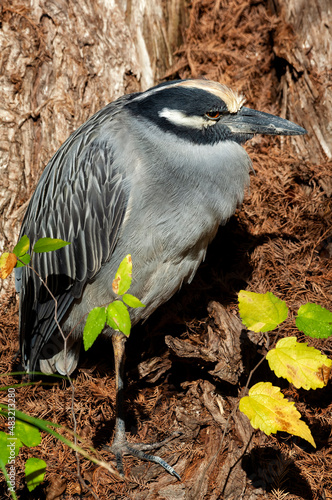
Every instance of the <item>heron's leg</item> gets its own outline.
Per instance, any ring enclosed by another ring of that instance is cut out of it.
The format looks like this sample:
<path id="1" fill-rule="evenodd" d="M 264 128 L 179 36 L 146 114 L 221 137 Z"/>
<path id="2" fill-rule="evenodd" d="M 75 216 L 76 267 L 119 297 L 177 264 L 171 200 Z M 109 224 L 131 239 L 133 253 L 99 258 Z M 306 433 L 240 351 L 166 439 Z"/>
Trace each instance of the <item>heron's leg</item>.
<path id="1" fill-rule="evenodd" d="M 116 387 L 116 413 L 115 436 L 111 447 L 105 446 L 105 448 L 110 450 L 115 456 L 117 468 L 121 475 L 124 476 L 123 462 L 122 458 L 123 454 L 128 454 L 144 460 L 154 462 L 162 466 L 168 472 L 181 480 L 180 476 L 176 472 L 172 467 L 159 457 L 147 454 L 142 450 L 152 450 L 160 447 L 175 437 L 174 435 L 158 443 L 145 445 L 133 443 L 129 444 L 126 440 L 123 401 L 123 379 L 125 355 L 125 344 L 126 338 L 121 332 L 113 332 L 112 339 L 115 365 Z"/>
<path id="2" fill-rule="evenodd" d="M 125 346 L 126 336 L 119 332 L 114 332 L 112 336 L 112 340 L 114 355 L 115 372 L 116 382 L 116 414 L 115 435 L 112 447 L 112 451 L 115 456 L 117 468 L 121 475 L 124 475 L 122 456 L 122 450 L 126 443 L 123 401 L 123 379 L 125 355 Z"/>

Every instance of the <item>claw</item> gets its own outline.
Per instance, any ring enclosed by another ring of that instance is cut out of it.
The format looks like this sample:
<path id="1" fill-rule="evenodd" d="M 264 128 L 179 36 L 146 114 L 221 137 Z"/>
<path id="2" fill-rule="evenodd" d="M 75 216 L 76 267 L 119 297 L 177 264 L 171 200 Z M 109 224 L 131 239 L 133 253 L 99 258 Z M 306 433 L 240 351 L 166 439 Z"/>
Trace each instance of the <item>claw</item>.
<path id="1" fill-rule="evenodd" d="M 119 431 L 116 436 L 112 446 L 104 445 L 103 448 L 115 454 L 116 466 L 121 476 L 125 477 L 123 465 L 123 455 L 131 455 L 142 460 L 153 462 L 160 465 L 170 474 L 176 477 L 181 482 L 181 476 L 176 472 L 174 468 L 161 458 L 157 456 L 146 453 L 142 450 L 150 450 L 159 448 L 181 434 L 180 432 L 176 432 L 161 442 L 151 444 L 135 443 L 128 443 L 124 432 Z"/>
<path id="2" fill-rule="evenodd" d="M 158 443 L 148 444 L 144 444 L 128 443 L 125 432 L 125 426 L 123 412 L 123 368 L 125 344 L 126 337 L 119 332 L 114 332 L 112 336 L 115 364 L 116 386 L 116 417 L 115 436 L 112 446 L 105 446 L 103 447 L 115 455 L 116 466 L 121 476 L 125 477 L 122 458 L 124 454 L 132 455 L 140 459 L 156 463 L 160 465 L 170 474 L 174 476 L 181 482 L 179 474 L 166 462 L 158 456 L 148 454 L 144 452 L 159 448 L 182 433 L 176 432 L 164 440 Z"/>

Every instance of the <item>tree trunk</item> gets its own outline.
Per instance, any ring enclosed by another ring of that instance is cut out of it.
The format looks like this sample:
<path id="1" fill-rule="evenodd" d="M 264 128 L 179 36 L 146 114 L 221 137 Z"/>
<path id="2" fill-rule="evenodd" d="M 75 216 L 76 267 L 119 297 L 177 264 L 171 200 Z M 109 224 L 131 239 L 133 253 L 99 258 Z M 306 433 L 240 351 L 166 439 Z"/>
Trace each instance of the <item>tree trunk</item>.
<path id="1" fill-rule="evenodd" d="M 297 152 L 301 154 L 303 158 L 308 159 L 315 163 L 320 163 L 332 159 L 332 65 L 332 28 L 331 24 L 332 12 L 332 2 L 324 0 L 270 0 L 270 7 L 275 13 L 284 18 L 285 22 L 277 32 L 274 38 L 274 51 L 281 65 L 285 66 L 286 72 L 281 78 L 282 88 L 282 109 L 289 119 L 298 123 L 304 123 L 308 132 L 307 136 L 297 137 L 293 139 Z"/>

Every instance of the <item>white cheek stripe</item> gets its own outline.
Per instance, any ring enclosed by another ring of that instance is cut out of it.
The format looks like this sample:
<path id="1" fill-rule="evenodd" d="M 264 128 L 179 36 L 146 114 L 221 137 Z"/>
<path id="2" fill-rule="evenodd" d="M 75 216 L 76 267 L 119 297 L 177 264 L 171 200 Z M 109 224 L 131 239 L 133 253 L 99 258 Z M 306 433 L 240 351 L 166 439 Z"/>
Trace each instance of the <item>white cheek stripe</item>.
<path id="1" fill-rule="evenodd" d="M 194 129 L 202 129 L 216 124 L 216 121 L 209 121 L 200 116 L 189 116 L 178 110 L 171 109 L 167 108 L 163 108 L 162 110 L 158 112 L 159 116 L 166 119 L 173 124 L 191 128 Z"/>

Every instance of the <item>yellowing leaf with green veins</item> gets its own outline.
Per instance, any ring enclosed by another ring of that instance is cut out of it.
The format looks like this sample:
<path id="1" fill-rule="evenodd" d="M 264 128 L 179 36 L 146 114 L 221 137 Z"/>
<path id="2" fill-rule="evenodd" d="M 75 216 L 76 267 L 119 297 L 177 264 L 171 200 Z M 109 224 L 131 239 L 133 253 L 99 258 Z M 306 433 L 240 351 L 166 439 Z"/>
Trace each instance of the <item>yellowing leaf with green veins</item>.
<path id="1" fill-rule="evenodd" d="M 239 305 L 239 311 L 243 324 L 249 329 L 255 332 L 265 332 L 273 330 L 288 317 L 288 309 L 286 303 L 270 292 L 262 294 L 241 290 L 238 295 Z"/>
<path id="2" fill-rule="evenodd" d="M 146 306 L 136 297 L 130 294 L 124 294 L 122 298 L 125 303 L 129 306 L 133 308 L 144 307 Z"/>
<path id="3" fill-rule="evenodd" d="M 106 311 L 105 307 L 97 307 L 92 309 L 89 314 L 86 321 L 83 333 L 83 342 L 85 351 L 87 351 L 93 344 L 97 338 L 100 333 L 101 333 L 105 326 L 106 318 Z"/>
<path id="4" fill-rule="evenodd" d="M 123 302 L 119 301 L 115 301 L 111 303 L 106 309 L 107 313 L 107 324 L 112 328 L 117 331 L 121 331 L 121 332 L 128 337 L 130 334 L 131 326 L 131 322 L 129 313 L 127 308 Z"/>
<path id="5" fill-rule="evenodd" d="M 20 238 L 20 239 L 16 246 L 14 247 L 13 252 L 17 257 L 21 257 L 28 252 L 30 244 L 30 242 L 28 236 L 24 235 Z"/>
<path id="6" fill-rule="evenodd" d="M 17 262 L 17 258 L 15 254 L 6 252 L 1 255 L 0 260 L 0 278 L 4 279 L 8 277 L 10 275 L 14 268 Z"/>
<path id="7" fill-rule="evenodd" d="M 295 409 L 295 403 L 288 401 L 280 391 L 279 387 L 272 386 L 271 382 L 259 382 L 249 390 L 249 396 L 243 397 L 240 401 L 239 405 L 240 411 L 244 413 L 250 420 L 252 426 L 256 429 L 262 430 L 265 434 L 269 435 L 278 431 L 281 431 L 298 436 L 306 440 L 315 447 L 316 446 L 309 428 L 304 422 L 300 420 L 301 414 Z"/>
<path id="8" fill-rule="evenodd" d="M 118 295 L 122 295 L 127 292 L 130 287 L 132 279 L 132 259 L 129 253 L 122 261 L 119 266 L 112 284 L 113 291 Z"/>
<path id="9" fill-rule="evenodd" d="M 296 337 L 287 337 L 278 341 L 275 348 L 268 352 L 266 359 L 268 360 L 270 368 L 274 371 L 277 376 L 285 378 L 297 388 L 303 388 L 307 390 L 321 388 L 326 385 L 331 371 L 332 361 L 324 355 L 318 350 L 313 347 L 308 347 L 307 343 L 298 343 Z"/>
<path id="10" fill-rule="evenodd" d="M 33 247 L 33 251 L 36 253 L 41 253 L 58 250 L 70 244 L 70 242 L 67 242 L 61 239 L 50 238 L 48 237 L 44 237 L 37 240 Z"/>
<path id="11" fill-rule="evenodd" d="M 34 457 L 30 458 L 26 461 L 25 468 L 25 473 L 28 490 L 31 492 L 44 480 L 46 469 L 46 462 L 43 460 Z"/>
<path id="12" fill-rule="evenodd" d="M 298 329 L 306 334 L 306 335 L 317 338 L 327 338 L 332 336 L 332 312 L 315 303 L 308 303 L 303 305 L 299 308 L 297 317 L 296 318 L 296 325 Z"/>

